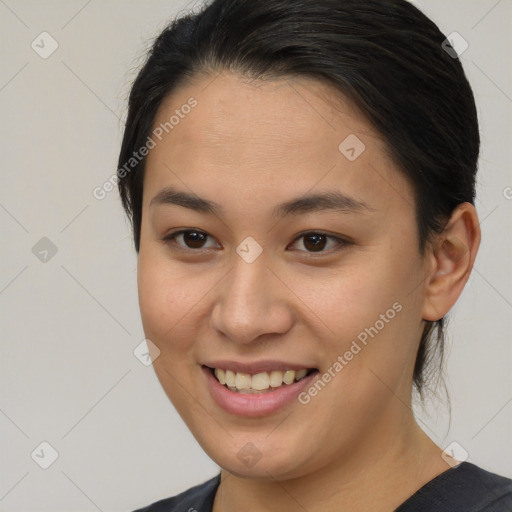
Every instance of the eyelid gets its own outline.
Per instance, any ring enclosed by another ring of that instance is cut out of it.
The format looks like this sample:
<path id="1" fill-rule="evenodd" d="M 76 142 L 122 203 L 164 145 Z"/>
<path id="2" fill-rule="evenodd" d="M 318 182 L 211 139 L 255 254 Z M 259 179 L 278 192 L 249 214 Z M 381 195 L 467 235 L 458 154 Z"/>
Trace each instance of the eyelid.
<path id="1" fill-rule="evenodd" d="M 293 245 L 300 239 L 308 235 L 319 235 L 324 236 L 337 242 L 337 247 L 316 252 L 300 250 L 298 252 L 304 253 L 308 257 L 318 257 L 324 255 L 330 254 L 338 250 L 351 243 L 350 241 L 345 238 L 327 233 L 320 230 L 306 230 L 296 235 L 292 242 L 288 246 Z M 189 252 L 202 253 L 211 248 L 201 248 L 195 249 L 182 246 L 175 243 L 175 238 L 181 234 L 192 232 L 203 234 L 210 238 L 214 238 L 203 230 L 192 228 L 184 228 L 173 231 L 166 234 L 161 240 L 165 243 L 173 242 L 179 250 L 183 250 Z"/>

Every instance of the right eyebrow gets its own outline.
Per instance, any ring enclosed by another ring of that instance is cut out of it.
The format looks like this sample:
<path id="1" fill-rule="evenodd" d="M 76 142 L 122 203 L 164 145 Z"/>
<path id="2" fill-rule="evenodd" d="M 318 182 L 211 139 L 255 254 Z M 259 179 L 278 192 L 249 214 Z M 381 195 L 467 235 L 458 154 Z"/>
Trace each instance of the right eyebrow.
<path id="1" fill-rule="evenodd" d="M 223 208 L 218 204 L 214 202 L 190 193 L 178 190 L 172 187 L 165 187 L 154 196 L 150 203 L 150 207 L 158 205 L 175 205 L 190 209 L 202 213 L 216 214 L 223 212 Z"/>

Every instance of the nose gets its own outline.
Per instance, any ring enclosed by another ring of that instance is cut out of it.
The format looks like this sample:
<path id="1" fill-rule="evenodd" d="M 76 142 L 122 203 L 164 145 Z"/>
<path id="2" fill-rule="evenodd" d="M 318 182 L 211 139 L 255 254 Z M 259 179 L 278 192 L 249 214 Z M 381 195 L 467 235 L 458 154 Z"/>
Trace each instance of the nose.
<path id="1" fill-rule="evenodd" d="M 217 290 L 216 302 L 213 310 L 211 319 L 212 327 L 234 342 L 248 344 L 265 335 L 283 334 L 292 328 L 294 316 L 292 306 L 289 301 L 291 293 L 268 264 L 263 254 L 255 261 L 249 264 L 241 258 L 237 257 L 234 267 L 222 281 Z"/>

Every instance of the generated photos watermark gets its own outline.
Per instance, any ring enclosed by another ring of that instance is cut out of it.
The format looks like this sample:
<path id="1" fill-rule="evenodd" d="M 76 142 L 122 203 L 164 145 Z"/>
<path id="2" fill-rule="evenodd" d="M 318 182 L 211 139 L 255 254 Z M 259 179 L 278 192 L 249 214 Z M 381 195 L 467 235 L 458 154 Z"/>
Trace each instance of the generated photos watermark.
<path id="1" fill-rule="evenodd" d="M 313 397 L 317 396 L 319 392 L 349 364 L 354 358 L 358 354 L 366 347 L 370 338 L 372 339 L 380 333 L 396 316 L 403 308 L 402 303 L 396 302 L 384 313 L 380 314 L 379 319 L 371 326 L 366 328 L 357 335 L 357 339 L 353 340 L 349 349 L 345 351 L 342 355 L 338 355 L 337 360 L 305 391 L 301 392 L 298 396 L 298 401 L 303 405 L 307 405 Z"/>
<path id="2" fill-rule="evenodd" d="M 95 187 L 92 192 L 94 198 L 98 200 L 104 200 L 108 193 L 112 192 L 117 184 L 118 180 L 124 178 L 148 155 L 150 150 L 155 148 L 158 143 L 162 141 L 164 134 L 169 134 L 198 104 L 197 100 L 192 96 L 178 109 L 176 109 L 174 114 L 165 122 L 158 125 L 147 138 L 144 144 L 136 151 L 134 151 L 132 155 L 124 165 L 118 169 L 117 173 L 112 175 L 100 186 Z"/>

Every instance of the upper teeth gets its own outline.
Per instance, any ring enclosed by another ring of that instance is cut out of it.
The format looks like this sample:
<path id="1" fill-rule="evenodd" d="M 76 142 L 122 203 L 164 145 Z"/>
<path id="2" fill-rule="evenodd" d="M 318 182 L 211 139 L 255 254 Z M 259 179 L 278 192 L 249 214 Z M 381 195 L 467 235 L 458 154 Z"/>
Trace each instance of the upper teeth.
<path id="1" fill-rule="evenodd" d="M 307 369 L 302 369 L 297 371 L 293 370 L 264 372 L 258 373 L 252 376 L 247 373 L 235 372 L 218 368 L 215 368 L 214 373 L 221 384 L 233 388 L 240 390 L 246 389 L 263 390 L 270 388 L 268 387 L 276 388 L 284 384 L 292 384 L 295 380 L 299 380 L 307 375 Z"/>

